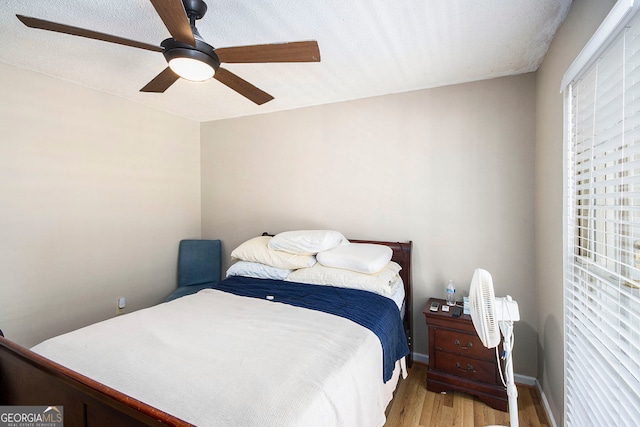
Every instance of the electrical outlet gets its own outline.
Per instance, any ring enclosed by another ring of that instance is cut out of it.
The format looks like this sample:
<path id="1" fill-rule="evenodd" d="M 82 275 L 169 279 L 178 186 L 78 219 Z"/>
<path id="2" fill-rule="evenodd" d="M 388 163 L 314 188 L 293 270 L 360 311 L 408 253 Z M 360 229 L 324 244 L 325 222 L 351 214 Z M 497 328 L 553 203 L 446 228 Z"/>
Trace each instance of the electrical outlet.
<path id="1" fill-rule="evenodd" d="M 122 297 L 117 300 L 116 311 L 116 315 L 123 314 L 125 310 L 126 305 L 124 296 Z"/>

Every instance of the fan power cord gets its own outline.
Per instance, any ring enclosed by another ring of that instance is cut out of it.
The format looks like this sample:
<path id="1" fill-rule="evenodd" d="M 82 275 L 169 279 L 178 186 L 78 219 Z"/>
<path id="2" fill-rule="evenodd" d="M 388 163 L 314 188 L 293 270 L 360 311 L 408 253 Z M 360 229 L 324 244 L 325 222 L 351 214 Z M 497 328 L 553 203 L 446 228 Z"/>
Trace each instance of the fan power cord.
<path id="1" fill-rule="evenodd" d="M 510 324 L 509 328 L 510 332 L 508 339 L 508 348 L 504 348 L 504 338 L 503 341 L 503 350 L 501 354 L 498 349 L 499 345 L 495 347 L 496 353 L 496 358 L 501 381 L 506 388 L 508 383 L 506 382 L 502 368 L 502 363 L 499 362 L 502 360 L 506 361 L 512 358 L 512 352 L 514 344 L 513 322 L 508 320 L 508 322 L 504 321 L 506 323 Z"/>

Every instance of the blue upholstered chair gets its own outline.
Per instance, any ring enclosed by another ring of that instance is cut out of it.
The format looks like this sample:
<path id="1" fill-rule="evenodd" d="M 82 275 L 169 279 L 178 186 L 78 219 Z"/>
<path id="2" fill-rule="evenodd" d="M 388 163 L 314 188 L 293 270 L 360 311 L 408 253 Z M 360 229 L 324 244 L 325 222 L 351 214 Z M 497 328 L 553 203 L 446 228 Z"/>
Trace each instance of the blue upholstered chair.
<path id="1" fill-rule="evenodd" d="M 209 288 L 213 285 L 219 283 L 221 276 L 221 240 L 182 240 L 179 245 L 178 264 L 178 288 L 167 297 L 166 302 L 180 297 L 198 292 L 202 289 Z"/>

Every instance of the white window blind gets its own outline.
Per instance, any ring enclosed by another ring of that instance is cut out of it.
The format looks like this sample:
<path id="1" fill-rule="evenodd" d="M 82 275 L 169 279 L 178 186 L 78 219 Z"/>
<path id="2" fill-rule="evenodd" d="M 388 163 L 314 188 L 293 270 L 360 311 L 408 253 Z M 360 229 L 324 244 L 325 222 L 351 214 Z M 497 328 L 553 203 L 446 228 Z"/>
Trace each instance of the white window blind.
<path id="1" fill-rule="evenodd" d="M 565 89 L 567 129 L 567 167 L 566 256 L 564 286 L 565 333 L 565 425 L 570 426 L 637 426 L 640 421 L 640 14 L 624 24 L 624 29 L 609 36 L 595 57 Z"/>

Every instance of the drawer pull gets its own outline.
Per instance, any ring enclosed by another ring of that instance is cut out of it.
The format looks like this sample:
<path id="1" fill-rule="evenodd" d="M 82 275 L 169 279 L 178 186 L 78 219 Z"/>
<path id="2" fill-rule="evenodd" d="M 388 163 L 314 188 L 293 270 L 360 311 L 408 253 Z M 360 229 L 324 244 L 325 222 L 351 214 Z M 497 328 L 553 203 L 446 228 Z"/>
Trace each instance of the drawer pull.
<path id="1" fill-rule="evenodd" d="M 459 369 L 469 372 L 474 370 L 473 366 L 469 364 L 467 364 L 466 369 L 461 366 L 460 362 L 456 362 L 456 367 Z"/>
<path id="2" fill-rule="evenodd" d="M 459 340 L 457 338 L 454 343 L 459 347 L 466 350 L 472 347 L 472 342 L 468 342 L 466 346 L 462 346 Z"/>

